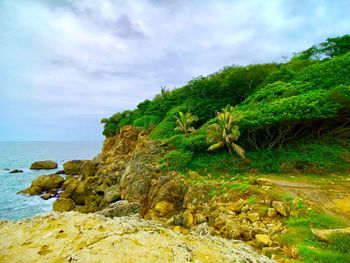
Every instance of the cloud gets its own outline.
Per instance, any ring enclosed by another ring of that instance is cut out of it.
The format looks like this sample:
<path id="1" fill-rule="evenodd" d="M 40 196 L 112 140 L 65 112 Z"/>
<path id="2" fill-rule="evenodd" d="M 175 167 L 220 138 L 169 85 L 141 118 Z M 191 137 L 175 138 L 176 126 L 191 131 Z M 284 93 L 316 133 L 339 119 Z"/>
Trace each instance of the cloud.
<path id="1" fill-rule="evenodd" d="M 0 140 L 22 139 L 27 140 L 44 138 L 54 140 L 101 138 L 101 127 L 99 120 L 121 110 L 135 107 L 141 100 L 153 98 L 163 85 L 169 88 L 181 86 L 194 77 L 209 74 L 227 65 L 280 61 L 282 57 L 304 49 L 329 37 L 350 33 L 350 19 L 346 12 L 350 9 L 350 2 L 341 0 L 330 1 L 322 0 L 227 1 L 223 0 L 185 1 L 135 0 L 131 1 L 111 0 L 62 0 L 58 1 L 44 0 L 1 0 L 0 5 L 0 72 L 2 80 L 0 86 L 0 115 L 2 122 L 0 126 Z"/>

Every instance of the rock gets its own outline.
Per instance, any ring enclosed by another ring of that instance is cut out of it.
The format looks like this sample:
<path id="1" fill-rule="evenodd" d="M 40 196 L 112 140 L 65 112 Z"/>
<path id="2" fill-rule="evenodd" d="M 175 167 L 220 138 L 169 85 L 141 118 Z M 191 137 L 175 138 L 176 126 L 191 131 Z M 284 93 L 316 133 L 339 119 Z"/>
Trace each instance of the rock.
<path id="1" fill-rule="evenodd" d="M 350 227 L 346 228 L 340 229 L 325 229 L 321 230 L 319 229 L 311 228 L 312 233 L 319 239 L 322 241 L 324 241 L 328 242 L 332 236 L 333 235 L 340 234 L 349 235 L 350 237 Z"/>
<path id="2" fill-rule="evenodd" d="M 110 205 L 106 208 L 96 213 L 107 217 L 112 218 L 117 217 L 134 215 L 135 214 L 139 214 L 140 212 L 141 205 L 139 203 L 135 202 L 130 203 L 126 200 L 122 200 L 114 203 Z"/>
<path id="3" fill-rule="evenodd" d="M 79 175 L 81 172 L 80 168 L 81 166 L 84 162 L 83 160 L 72 160 L 65 162 L 63 165 L 64 170 L 65 174 L 70 175 Z"/>
<path id="4" fill-rule="evenodd" d="M 190 262 L 220 262 L 224 263 L 231 262 L 235 263 L 246 262 L 272 263 L 273 261 L 264 256 L 260 255 L 250 246 L 235 240 L 226 240 L 222 238 L 203 234 L 195 234 L 185 235 L 164 227 L 152 221 L 147 221 L 134 217 L 127 217 L 110 219 L 96 214 L 82 214 L 77 212 L 53 213 L 52 213 L 21 221 L 2 221 L 0 227 L 0 236 L 5 238 L 0 238 L 0 262 Z"/>
<path id="5" fill-rule="evenodd" d="M 201 224 L 207 221 L 206 216 L 203 214 L 199 212 L 197 212 L 196 214 L 195 212 L 194 220 L 195 224 Z"/>
<path id="6" fill-rule="evenodd" d="M 83 178 L 87 177 L 94 176 L 96 172 L 96 168 L 94 163 L 92 161 L 88 160 L 84 162 L 83 162 L 80 167 L 80 171 Z"/>
<path id="7" fill-rule="evenodd" d="M 68 198 L 62 198 L 55 200 L 55 202 L 53 204 L 53 210 L 56 211 L 70 211 L 74 209 L 75 207 L 75 203 L 72 199 Z"/>
<path id="8" fill-rule="evenodd" d="M 19 193 L 23 194 L 36 195 L 41 193 L 42 192 L 60 188 L 65 180 L 60 175 L 54 174 L 50 174 L 52 175 L 43 175 L 38 177 L 34 180 L 32 182 L 31 186 L 28 188 L 19 192 Z"/>
<path id="9" fill-rule="evenodd" d="M 267 213 L 268 217 L 275 217 L 277 214 L 275 209 L 273 208 L 268 208 L 268 209 Z"/>
<path id="10" fill-rule="evenodd" d="M 256 235 L 255 236 L 255 242 L 258 247 L 268 247 L 272 242 L 269 236 L 270 235 L 264 234 L 258 234 Z"/>
<path id="11" fill-rule="evenodd" d="M 172 221 L 173 224 L 177 226 L 181 226 L 183 223 L 183 216 L 180 214 L 173 216 Z"/>
<path id="12" fill-rule="evenodd" d="M 263 186 L 269 186 L 273 185 L 272 181 L 270 179 L 264 178 L 259 178 L 255 181 L 260 185 Z"/>
<path id="13" fill-rule="evenodd" d="M 173 204 L 167 201 L 160 201 L 155 205 L 154 210 L 156 212 L 157 216 L 161 216 L 162 217 L 168 215 L 174 208 Z"/>
<path id="14" fill-rule="evenodd" d="M 191 212 L 187 210 L 183 214 L 183 226 L 189 229 L 193 226 L 194 220 L 193 216 Z"/>
<path id="15" fill-rule="evenodd" d="M 45 200 L 47 200 L 51 198 L 52 197 L 51 193 L 46 193 L 42 195 L 41 194 L 41 198 Z"/>
<path id="16" fill-rule="evenodd" d="M 35 186 L 40 187 L 41 191 L 49 191 L 53 189 L 57 189 L 61 187 L 64 181 L 64 178 L 59 175 L 55 174 L 50 174 L 52 175 L 45 175 L 37 177 L 36 179 L 32 181 L 32 186 Z"/>
<path id="17" fill-rule="evenodd" d="M 233 205 L 232 209 L 233 211 L 238 213 L 241 212 L 242 209 L 246 202 L 245 200 L 241 199 L 240 199 Z"/>
<path id="18" fill-rule="evenodd" d="M 279 201 L 274 201 L 272 204 L 273 207 L 276 211 L 278 213 L 285 217 L 288 216 L 289 212 L 290 212 L 290 208 L 283 202 Z"/>
<path id="19" fill-rule="evenodd" d="M 60 175 L 61 174 L 65 174 L 64 170 L 60 170 L 58 171 L 54 174 L 59 174 Z"/>
<path id="20" fill-rule="evenodd" d="M 10 173 L 23 173 L 23 170 L 17 169 L 15 169 L 9 172 Z"/>
<path id="21" fill-rule="evenodd" d="M 262 250 L 262 254 L 267 255 L 271 255 L 282 251 L 282 248 L 280 247 L 263 247 Z"/>
<path id="22" fill-rule="evenodd" d="M 34 195 L 38 195 L 42 192 L 40 187 L 34 186 L 32 186 L 19 192 L 16 194 L 21 194 Z"/>
<path id="23" fill-rule="evenodd" d="M 47 161 L 39 161 L 32 163 L 30 169 L 34 170 L 49 169 L 56 169 L 58 166 L 56 162 L 49 160 L 45 160 Z"/>
<path id="24" fill-rule="evenodd" d="M 81 181 L 77 183 L 77 185 L 72 194 L 71 197 L 77 205 L 84 205 L 85 203 L 85 196 L 86 198 L 89 194 L 87 186 L 85 182 Z"/>
<path id="25" fill-rule="evenodd" d="M 121 196 L 119 188 L 117 185 L 114 185 L 110 187 L 104 192 L 104 198 L 107 203 L 109 203 L 114 202 L 120 200 Z"/>
<path id="26" fill-rule="evenodd" d="M 98 166 L 100 164 L 102 155 L 101 153 L 97 155 L 92 159 L 92 163 L 96 166 Z"/>
<path id="27" fill-rule="evenodd" d="M 260 218 L 259 213 L 255 212 L 250 213 L 246 214 L 248 215 L 248 219 L 252 222 L 255 222 L 260 220 Z"/>

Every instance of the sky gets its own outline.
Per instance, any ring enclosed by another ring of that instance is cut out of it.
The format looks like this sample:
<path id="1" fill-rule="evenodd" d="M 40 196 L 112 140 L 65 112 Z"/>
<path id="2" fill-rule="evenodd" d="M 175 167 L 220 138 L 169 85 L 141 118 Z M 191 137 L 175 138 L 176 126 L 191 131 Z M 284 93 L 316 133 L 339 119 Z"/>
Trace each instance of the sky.
<path id="1" fill-rule="evenodd" d="M 163 85 L 171 89 L 182 86 L 195 77 L 212 73 L 228 65 L 273 62 L 281 62 L 283 56 L 291 57 L 294 53 L 307 48 L 328 38 L 350 33 L 350 0 L 230 0 L 134 0 L 130 1 L 108 0 L 0 0 L 0 141 L 91 141 L 103 139 L 101 119 L 122 110 L 134 108 L 141 101 L 153 98 Z"/>

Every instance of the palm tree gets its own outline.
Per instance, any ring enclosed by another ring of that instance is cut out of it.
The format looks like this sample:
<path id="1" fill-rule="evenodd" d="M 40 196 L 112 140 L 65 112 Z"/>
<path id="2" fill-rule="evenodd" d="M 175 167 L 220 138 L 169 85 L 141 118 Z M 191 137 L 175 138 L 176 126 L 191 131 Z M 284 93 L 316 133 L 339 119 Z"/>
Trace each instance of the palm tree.
<path id="1" fill-rule="evenodd" d="M 234 107 L 227 105 L 222 111 L 216 113 L 216 119 L 217 123 L 212 124 L 207 127 L 207 142 L 211 145 L 207 150 L 212 151 L 224 147 L 228 148 L 228 150 L 231 155 L 233 151 L 237 153 L 241 158 L 245 159 L 245 152 L 243 148 L 234 142 L 240 137 L 239 126 L 235 125 L 235 121 Z"/>
<path id="2" fill-rule="evenodd" d="M 175 116 L 177 127 L 174 129 L 186 134 L 188 134 L 189 132 L 193 132 L 196 130 L 190 125 L 194 122 L 198 121 L 198 117 L 193 115 L 189 112 L 188 111 L 185 115 L 183 112 L 179 111 L 178 114 L 178 116 Z"/>

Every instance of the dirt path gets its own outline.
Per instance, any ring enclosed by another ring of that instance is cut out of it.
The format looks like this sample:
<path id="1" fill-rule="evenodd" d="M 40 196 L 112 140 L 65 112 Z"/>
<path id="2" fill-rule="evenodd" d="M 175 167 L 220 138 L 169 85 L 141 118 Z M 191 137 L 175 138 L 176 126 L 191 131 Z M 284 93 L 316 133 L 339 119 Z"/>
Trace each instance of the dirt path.
<path id="1" fill-rule="evenodd" d="M 270 178 L 273 183 L 274 183 L 277 190 L 292 196 L 301 198 L 306 204 L 315 209 L 338 217 L 343 218 L 350 226 L 350 181 L 348 176 L 331 176 L 326 179 L 324 178 L 308 180 L 304 178 L 298 179 L 291 178 L 291 179 Z"/>

